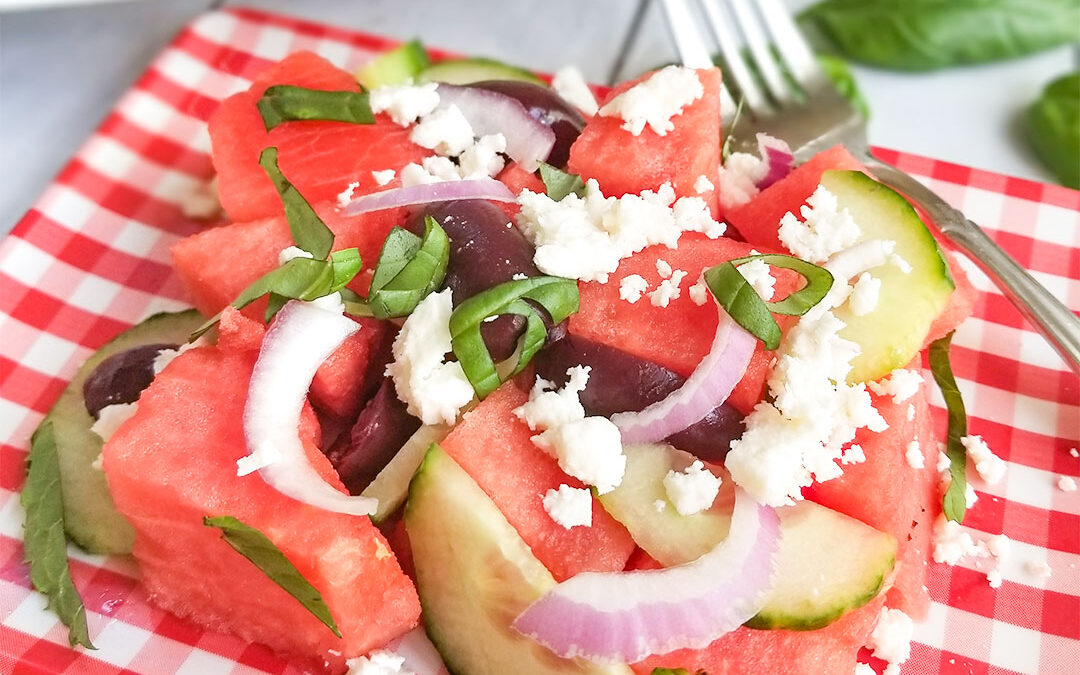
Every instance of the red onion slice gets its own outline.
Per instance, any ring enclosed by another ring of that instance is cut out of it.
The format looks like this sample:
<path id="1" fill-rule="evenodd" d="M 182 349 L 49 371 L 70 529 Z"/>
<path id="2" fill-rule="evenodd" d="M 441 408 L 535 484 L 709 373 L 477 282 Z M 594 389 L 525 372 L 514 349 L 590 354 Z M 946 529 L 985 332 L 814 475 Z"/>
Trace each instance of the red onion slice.
<path id="1" fill-rule="evenodd" d="M 583 572 L 561 583 L 524 610 L 513 622 L 513 627 L 565 658 L 580 657 L 601 663 L 635 662 L 651 654 L 664 653 L 681 648 L 702 648 L 754 616 L 764 604 L 774 573 L 774 557 L 779 545 L 779 520 L 774 509 L 756 502 L 746 492 L 737 487 L 729 535 L 719 545 L 693 562 L 665 569 L 607 573 Z"/>
<path id="2" fill-rule="evenodd" d="M 717 302 L 719 318 L 715 336 L 709 352 L 682 386 L 663 399 L 652 404 L 638 412 L 625 412 L 612 415 L 611 420 L 620 430 L 623 443 L 649 443 L 658 442 L 685 429 L 704 418 L 707 414 L 726 400 L 747 369 L 756 345 L 756 339 L 733 320 Z"/>
<path id="3" fill-rule="evenodd" d="M 284 306 L 265 335 L 250 382 L 243 418 L 243 425 L 247 446 L 251 455 L 263 458 L 267 463 L 259 468 L 260 475 L 266 483 L 293 499 L 330 511 L 358 515 L 370 515 L 376 511 L 377 499 L 350 496 L 339 491 L 324 481 L 309 462 L 298 434 L 300 417 L 310 384 L 318 368 L 343 341 L 361 326 L 341 313 L 311 303 L 292 300 Z"/>
<path id="4" fill-rule="evenodd" d="M 440 97 L 439 107 L 457 106 L 472 127 L 474 133 L 477 137 L 500 133 L 506 137 L 506 153 L 527 171 L 531 172 L 537 169 L 540 162 L 547 158 L 555 144 L 556 136 L 551 127 L 533 118 L 523 104 L 516 99 L 501 93 L 480 88 L 440 84 L 437 91 Z"/>
<path id="5" fill-rule="evenodd" d="M 757 133 L 759 154 L 768 167 L 766 175 L 756 184 L 761 191 L 788 175 L 794 167 L 794 156 L 789 146 L 786 142 L 763 133 Z"/>
<path id="6" fill-rule="evenodd" d="M 515 196 L 503 182 L 489 178 L 438 182 L 391 189 L 368 194 L 353 199 L 342 210 L 343 214 L 350 216 L 368 212 L 418 204 L 463 199 L 478 199 L 503 202 L 514 202 Z"/>

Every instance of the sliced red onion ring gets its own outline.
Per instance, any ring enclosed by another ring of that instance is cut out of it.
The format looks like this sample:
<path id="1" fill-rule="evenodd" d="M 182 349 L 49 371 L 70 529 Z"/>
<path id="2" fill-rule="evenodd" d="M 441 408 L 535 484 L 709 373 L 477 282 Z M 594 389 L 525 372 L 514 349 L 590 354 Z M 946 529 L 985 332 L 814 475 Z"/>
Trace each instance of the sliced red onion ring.
<path id="1" fill-rule="evenodd" d="M 506 139 L 506 153 L 527 171 L 532 172 L 538 168 L 539 162 L 547 158 L 555 144 L 556 136 L 551 127 L 538 121 L 530 115 L 524 105 L 516 99 L 501 93 L 480 88 L 439 84 L 440 107 L 456 105 L 472 127 L 476 136 L 502 133 Z"/>
<path id="2" fill-rule="evenodd" d="M 702 419 L 715 408 L 725 402 L 746 371 L 756 345 L 756 339 L 733 320 L 717 302 L 719 318 L 715 336 L 709 352 L 682 386 L 663 399 L 652 404 L 638 412 L 623 412 L 611 416 L 612 422 L 619 428 L 624 443 L 650 443 L 657 442 L 683 430 Z"/>
<path id="3" fill-rule="evenodd" d="M 702 648 L 754 616 L 764 604 L 774 573 L 774 557 L 779 545 L 779 520 L 774 509 L 756 502 L 745 492 L 737 487 L 729 535 L 719 545 L 693 562 L 665 569 L 607 573 L 583 572 L 561 583 L 524 610 L 513 622 L 513 627 L 565 658 L 580 657 L 601 663 L 635 662 L 651 654 L 664 653 L 681 648 Z"/>
<path id="4" fill-rule="evenodd" d="M 788 175 L 794 166 L 794 156 L 789 146 L 786 142 L 763 133 L 757 133 L 759 153 L 762 159 L 768 165 L 768 170 L 765 176 L 757 183 L 757 187 L 762 190 Z"/>
<path id="5" fill-rule="evenodd" d="M 380 191 L 355 198 L 342 209 L 344 215 L 352 215 L 398 207 L 444 201 L 466 199 L 479 199 L 504 202 L 511 202 L 515 200 L 515 196 L 503 182 L 488 178 L 430 183 Z"/>
<path id="6" fill-rule="evenodd" d="M 375 512 L 378 500 L 367 497 L 350 496 L 337 490 L 323 480 L 309 462 L 298 434 L 300 417 L 309 387 L 318 368 L 347 337 L 359 330 L 360 325 L 340 313 L 311 303 L 293 300 L 284 305 L 266 334 L 250 382 L 243 418 L 243 425 L 247 446 L 251 455 L 267 461 L 258 471 L 266 483 L 293 499 L 330 511 L 358 515 L 369 515 Z"/>

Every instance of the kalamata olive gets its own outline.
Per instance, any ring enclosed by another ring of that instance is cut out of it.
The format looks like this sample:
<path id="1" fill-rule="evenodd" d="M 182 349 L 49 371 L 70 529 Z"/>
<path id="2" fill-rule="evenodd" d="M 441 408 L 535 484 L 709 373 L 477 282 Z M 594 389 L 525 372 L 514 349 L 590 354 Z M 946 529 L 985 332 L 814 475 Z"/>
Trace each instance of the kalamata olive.
<path id="1" fill-rule="evenodd" d="M 83 388 L 83 396 L 88 413 L 97 420 L 101 410 L 109 405 L 136 402 L 141 392 L 150 384 L 155 375 L 153 365 L 155 359 L 161 351 L 178 348 L 176 344 L 148 344 L 132 348 L 112 355 L 102 361 L 85 381 Z"/>
<path id="2" fill-rule="evenodd" d="M 534 361 L 538 375 L 561 386 L 566 382 L 568 369 L 578 365 L 588 365 L 592 369 L 587 386 L 579 397 L 588 415 L 610 416 L 619 412 L 638 411 L 664 398 L 683 384 L 685 378 L 657 364 L 638 357 L 611 346 L 573 335 L 568 335 L 539 353 Z M 729 449 L 730 441 L 742 433 L 742 415 L 728 404 L 721 404 L 700 421 L 664 440 L 707 461 L 721 461 Z"/>
<path id="3" fill-rule="evenodd" d="M 359 494 L 375 477 L 420 426 L 420 420 L 409 414 L 404 403 L 399 400 L 392 379 L 385 378 L 374 396 L 367 402 L 348 434 L 344 435 L 326 452 L 327 456 L 350 493 Z"/>
<path id="4" fill-rule="evenodd" d="M 538 121 L 551 127 L 556 137 L 556 141 L 546 161 L 556 167 L 565 168 L 569 155 L 570 147 L 584 128 L 585 120 L 575 108 L 556 93 L 551 88 L 529 82 L 505 80 L 489 80 L 470 84 L 469 86 L 477 87 L 509 96 L 521 102 L 532 117 Z"/>

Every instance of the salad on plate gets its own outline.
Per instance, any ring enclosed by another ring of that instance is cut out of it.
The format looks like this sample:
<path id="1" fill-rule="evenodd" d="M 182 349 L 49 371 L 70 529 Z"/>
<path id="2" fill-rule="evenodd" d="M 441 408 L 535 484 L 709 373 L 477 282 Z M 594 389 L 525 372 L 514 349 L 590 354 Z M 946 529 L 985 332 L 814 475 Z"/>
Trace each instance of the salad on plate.
<path id="1" fill-rule="evenodd" d="M 972 498 L 966 466 L 993 483 L 1005 465 L 972 434 L 948 360 L 950 333 L 971 313 L 975 291 L 927 221 L 899 194 L 872 179 L 839 145 L 797 166 L 784 140 L 758 134 L 758 154 L 727 152 L 720 124 L 720 71 L 667 66 L 605 92 L 588 86 L 572 67 L 546 78 L 488 59 L 430 59 L 415 41 L 384 54 L 352 74 L 307 51 L 288 55 L 220 105 L 209 125 L 222 219 L 172 246 L 172 262 L 194 309 L 150 317 L 108 343 L 84 364 L 34 435 L 22 497 L 30 577 L 84 649 L 94 642 L 66 560 L 66 538 L 93 553 L 132 556 L 151 602 L 198 625 L 267 645 L 304 669 L 358 673 L 807 673 L 896 672 L 909 657 L 912 626 L 928 612 L 927 562 L 953 562 L 979 548 L 959 527 Z M 950 412 L 947 434 L 938 437 L 926 393 L 939 386 Z M 980 543 L 990 559 L 1003 556 L 1008 539 Z"/>

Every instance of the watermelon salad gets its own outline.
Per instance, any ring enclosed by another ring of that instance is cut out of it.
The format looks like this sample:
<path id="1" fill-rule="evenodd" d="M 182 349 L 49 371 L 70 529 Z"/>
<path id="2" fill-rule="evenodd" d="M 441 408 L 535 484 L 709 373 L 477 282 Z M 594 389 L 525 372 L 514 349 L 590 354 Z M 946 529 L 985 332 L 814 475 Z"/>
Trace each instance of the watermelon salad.
<path id="1" fill-rule="evenodd" d="M 758 153 L 727 152 L 721 128 L 720 71 L 667 66 L 605 92 L 588 87 L 574 68 L 560 71 L 551 83 L 528 71 L 485 59 L 430 61 L 420 44 L 408 43 L 351 74 L 308 52 L 291 54 L 223 103 L 209 122 L 222 218 L 172 247 L 173 264 L 194 309 L 150 317 L 107 344 L 83 366 L 33 437 L 25 489 L 26 549 L 33 582 L 69 627 L 72 644 L 92 648 L 93 637 L 66 565 L 65 537 L 89 552 L 132 556 L 151 601 L 185 620 L 270 647 L 306 670 L 343 673 L 808 673 L 897 672 L 908 657 L 912 627 L 930 606 L 924 581 L 929 560 L 953 562 L 975 545 L 958 527 L 970 500 L 966 466 L 993 482 L 1004 466 L 967 426 L 947 357 L 951 332 L 970 313 L 975 293 L 951 254 L 905 198 L 874 180 L 844 148 L 835 146 L 797 165 L 784 140 L 758 135 Z M 948 433 L 932 423 L 926 394 L 937 382 L 950 409 Z M 985 555 L 1000 556 L 1008 540 L 999 538 Z"/>

